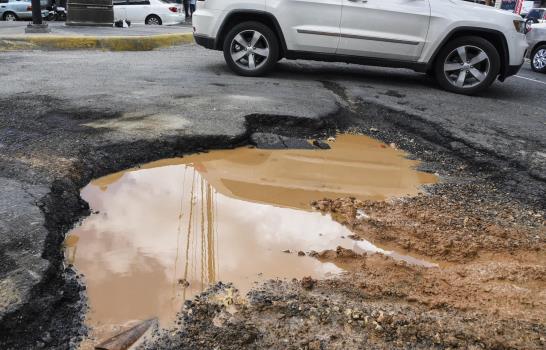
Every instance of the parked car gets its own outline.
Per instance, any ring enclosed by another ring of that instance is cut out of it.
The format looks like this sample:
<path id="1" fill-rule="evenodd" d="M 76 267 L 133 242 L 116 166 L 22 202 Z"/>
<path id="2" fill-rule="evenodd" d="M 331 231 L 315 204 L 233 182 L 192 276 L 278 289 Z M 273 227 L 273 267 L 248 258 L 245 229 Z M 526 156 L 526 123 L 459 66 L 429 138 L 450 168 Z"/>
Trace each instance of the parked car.
<path id="1" fill-rule="evenodd" d="M 0 0 L 0 18 L 5 21 L 28 20 L 32 19 L 32 6 L 30 0 Z M 46 17 L 49 12 L 45 10 L 42 10 L 42 17 Z M 42 0 L 41 2 L 45 6 L 47 0 Z"/>
<path id="2" fill-rule="evenodd" d="M 162 25 L 177 24 L 182 22 L 186 19 L 180 5 L 174 4 L 166 0 L 113 0 L 114 16 L 115 20 L 128 20 L 132 23 L 143 23 L 151 25 Z"/>
<path id="3" fill-rule="evenodd" d="M 519 15 L 491 7 L 463 1 L 427 0 L 412 1 L 404 0 L 361 0 L 335 1 L 311 0 L 303 1 L 281 0 L 274 1 L 258 0 L 206 0 L 198 2 L 198 8 L 193 17 L 194 37 L 198 44 L 210 49 L 223 50 L 225 59 L 229 67 L 238 74 L 246 76 L 260 76 L 271 70 L 279 59 L 306 59 L 343 62 L 392 67 L 409 68 L 434 75 L 443 89 L 464 94 L 474 94 L 487 88 L 497 78 L 502 81 L 509 76 L 516 74 L 522 65 L 527 47 L 524 21 Z"/>
<path id="4" fill-rule="evenodd" d="M 546 22 L 546 9 L 544 8 L 534 8 L 529 11 L 525 17 L 525 19 L 533 22 L 534 23 L 542 23 Z"/>
<path id="5" fill-rule="evenodd" d="M 529 44 L 529 57 L 531 61 L 531 67 L 534 71 L 542 73 L 546 73 L 546 23 L 532 25 L 531 31 L 527 35 L 527 40 Z"/>

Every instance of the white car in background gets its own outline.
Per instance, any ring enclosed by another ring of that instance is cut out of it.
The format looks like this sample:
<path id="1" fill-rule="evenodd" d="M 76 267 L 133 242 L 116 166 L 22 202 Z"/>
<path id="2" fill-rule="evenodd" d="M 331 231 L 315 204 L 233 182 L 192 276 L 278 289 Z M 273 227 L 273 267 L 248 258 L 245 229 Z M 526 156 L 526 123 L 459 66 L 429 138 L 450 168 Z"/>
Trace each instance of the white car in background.
<path id="1" fill-rule="evenodd" d="M 32 7 L 31 0 L 0 0 L 0 19 L 5 21 L 28 20 L 32 19 Z M 40 13 L 42 13 L 42 17 L 46 17 L 49 12 L 44 10 Z M 41 3 L 44 7 L 46 3 L 45 0 L 40 0 Z"/>
<path id="2" fill-rule="evenodd" d="M 138 24 L 159 25 L 167 25 L 178 24 L 184 22 L 185 16 L 180 5 L 163 0 L 113 0 L 114 16 L 115 21 L 122 20 L 128 20 L 132 23 Z"/>
<path id="3" fill-rule="evenodd" d="M 531 31 L 527 35 L 527 40 L 529 44 L 529 57 L 531 61 L 531 66 L 534 71 L 542 73 L 546 73 L 546 23 L 542 23 L 533 25 Z"/>

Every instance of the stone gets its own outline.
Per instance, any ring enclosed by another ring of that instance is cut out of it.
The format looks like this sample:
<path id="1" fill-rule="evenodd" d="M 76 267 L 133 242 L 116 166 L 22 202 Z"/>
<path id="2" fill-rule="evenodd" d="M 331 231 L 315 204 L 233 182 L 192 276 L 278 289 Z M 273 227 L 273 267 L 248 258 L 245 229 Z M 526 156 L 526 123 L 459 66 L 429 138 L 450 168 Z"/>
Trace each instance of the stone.
<path id="1" fill-rule="evenodd" d="M 316 283 L 316 280 L 309 276 L 305 276 L 307 277 L 303 277 L 301 281 L 301 284 L 303 288 L 309 290 L 313 289 Z"/>
<path id="2" fill-rule="evenodd" d="M 314 140 L 312 144 L 318 148 L 323 149 L 329 149 L 332 147 L 326 143 L 320 140 Z"/>

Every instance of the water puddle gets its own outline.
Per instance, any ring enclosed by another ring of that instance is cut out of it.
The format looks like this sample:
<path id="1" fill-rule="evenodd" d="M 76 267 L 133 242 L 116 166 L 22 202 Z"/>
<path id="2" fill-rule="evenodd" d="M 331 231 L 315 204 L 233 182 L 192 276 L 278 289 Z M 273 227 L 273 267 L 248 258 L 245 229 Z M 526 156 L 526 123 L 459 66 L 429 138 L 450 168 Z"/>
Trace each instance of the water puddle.
<path id="1" fill-rule="evenodd" d="M 90 305 L 88 324 L 95 328 L 157 317 L 164 326 L 173 320 L 184 300 L 204 290 L 208 285 L 217 281 L 232 282 L 244 292 L 261 280 L 273 278 L 300 278 L 306 276 L 321 278 L 342 272 L 335 264 L 321 262 L 307 255 L 301 256 L 296 253 L 334 249 L 339 246 L 361 252 L 380 252 L 409 262 L 431 266 L 427 262 L 382 249 L 366 241 L 355 241 L 345 238 L 352 232 L 330 218 L 310 209 L 310 202 L 327 197 L 332 198 L 351 196 L 362 199 L 382 200 L 394 196 L 414 195 L 419 193 L 419 185 L 437 182 L 435 176 L 413 170 L 417 162 L 406 159 L 404 153 L 365 136 L 339 135 L 329 150 L 267 150 L 248 148 L 212 152 L 156 162 L 95 180 L 81 190 L 81 194 L 95 212 L 69 234 L 66 241 L 66 259 L 85 275 Z"/>

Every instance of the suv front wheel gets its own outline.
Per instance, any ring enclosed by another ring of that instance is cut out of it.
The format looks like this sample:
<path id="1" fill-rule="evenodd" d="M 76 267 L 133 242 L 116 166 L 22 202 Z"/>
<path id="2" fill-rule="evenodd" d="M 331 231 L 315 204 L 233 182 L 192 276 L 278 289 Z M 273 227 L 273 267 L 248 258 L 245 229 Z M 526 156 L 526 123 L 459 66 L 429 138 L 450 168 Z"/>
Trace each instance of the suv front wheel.
<path id="1" fill-rule="evenodd" d="M 235 73 L 245 76 L 260 76 L 265 74 L 272 69 L 279 57 L 279 45 L 277 37 L 270 28 L 263 24 L 258 22 L 244 22 L 237 25 L 229 31 L 225 37 L 223 44 L 223 50 L 225 59 L 228 65 Z"/>
<path id="2" fill-rule="evenodd" d="M 495 47 L 488 41 L 480 37 L 469 36 L 465 37 L 456 38 L 443 47 L 436 59 L 434 69 L 435 76 L 438 82 L 444 89 L 458 93 L 471 95 L 479 92 L 485 89 L 491 85 L 499 74 L 500 68 L 500 57 Z"/>

